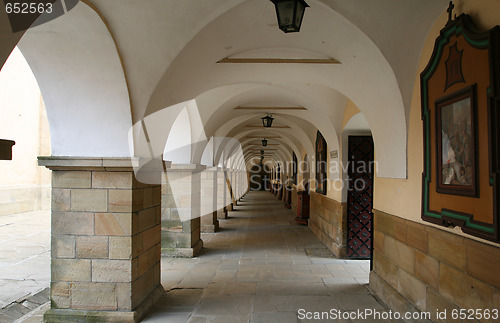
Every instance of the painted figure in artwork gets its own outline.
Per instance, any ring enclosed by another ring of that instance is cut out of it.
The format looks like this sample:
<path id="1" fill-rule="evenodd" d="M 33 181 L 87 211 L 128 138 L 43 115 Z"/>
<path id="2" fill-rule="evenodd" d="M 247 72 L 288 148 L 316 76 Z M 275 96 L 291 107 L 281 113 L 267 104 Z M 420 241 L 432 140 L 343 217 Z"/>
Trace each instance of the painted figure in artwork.
<path id="1" fill-rule="evenodd" d="M 442 132 L 441 136 L 442 140 L 442 180 L 443 184 L 452 185 L 472 185 L 472 174 L 471 137 L 471 112 L 470 99 L 468 98 L 443 107 L 442 106 L 441 112 L 442 128 Z"/>

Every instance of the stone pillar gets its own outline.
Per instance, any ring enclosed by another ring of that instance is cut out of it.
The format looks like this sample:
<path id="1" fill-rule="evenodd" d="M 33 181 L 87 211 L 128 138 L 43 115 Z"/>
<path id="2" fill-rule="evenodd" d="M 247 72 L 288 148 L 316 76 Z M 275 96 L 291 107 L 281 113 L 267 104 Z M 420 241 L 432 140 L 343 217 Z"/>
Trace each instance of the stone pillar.
<path id="1" fill-rule="evenodd" d="M 134 176 L 133 165 L 137 160 L 114 158 L 39 157 L 39 165 L 52 169 L 51 258 L 51 309 L 46 312 L 44 318 L 45 322 L 80 322 L 95 321 L 118 322 L 137 322 L 145 315 L 150 307 L 164 291 L 160 283 L 160 185 L 150 185 L 139 183 Z"/>
<path id="2" fill-rule="evenodd" d="M 237 197 L 238 201 L 240 200 L 243 194 L 242 191 L 243 189 L 241 173 L 241 170 L 238 170 L 237 173 L 238 191 Z"/>
<path id="3" fill-rule="evenodd" d="M 240 200 L 241 200 L 245 193 L 244 191 L 245 187 L 244 182 L 243 171 L 240 170 L 238 174 L 239 174 L 240 191 L 239 201 Z"/>
<path id="4" fill-rule="evenodd" d="M 232 193 L 232 197 L 233 209 L 237 204 L 237 198 L 236 193 L 237 187 L 236 170 L 231 170 L 231 176 L 232 182 L 231 180 Z"/>
<path id="5" fill-rule="evenodd" d="M 233 210 L 232 191 L 231 173 L 231 171 L 229 170 L 225 170 L 224 173 L 225 173 L 226 191 L 226 201 L 225 199 L 226 209 L 227 211 L 231 211 Z"/>
<path id="6" fill-rule="evenodd" d="M 286 200 L 286 187 L 287 179 L 288 179 L 286 174 L 283 174 L 282 190 L 283 192 L 282 191 L 282 196 L 281 201 L 285 202 Z"/>
<path id="7" fill-rule="evenodd" d="M 241 195 L 240 199 L 243 198 L 246 193 L 246 184 L 245 171 L 240 171 L 240 181 L 241 189 L 240 191 Z"/>
<path id="8" fill-rule="evenodd" d="M 249 192 L 250 188 L 250 173 L 246 171 L 244 171 L 244 179 L 246 183 L 246 187 L 245 194 L 247 194 Z M 266 183 L 263 185 L 267 185 Z"/>
<path id="9" fill-rule="evenodd" d="M 192 164 L 172 164 L 170 168 L 164 173 L 162 187 L 161 237 L 162 241 L 161 252 L 163 256 L 180 257 L 194 257 L 200 254 L 204 245 L 200 238 L 201 224 L 200 218 L 201 212 L 201 173 L 204 169 L 204 166 Z"/>
<path id="10" fill-rule="evenodd" d="M 213 233 L 219 231 L 219 222 L 217 218 L 217 166 L 212 168 L 207 168 L 201 175 L 201 232 L 206 232 Z"/>
<path id="11" fill-rule="evenodd" d="M 227 219 L 226 198 L 227 190 L 227 186 L 224 171 L 220 168 L 218 168 L 216 174 L 217 172 L 217 215 L 218 219 Z"/>
<path id="12" fill-rule="evenodd" d="M 237 174 L 237 170 L 232 170 L 231 175 L 232 180 L 233 196 L 233 205 L 235 206 L 239 204 L 237 204 L 238 196 L 238 183 Z"/>

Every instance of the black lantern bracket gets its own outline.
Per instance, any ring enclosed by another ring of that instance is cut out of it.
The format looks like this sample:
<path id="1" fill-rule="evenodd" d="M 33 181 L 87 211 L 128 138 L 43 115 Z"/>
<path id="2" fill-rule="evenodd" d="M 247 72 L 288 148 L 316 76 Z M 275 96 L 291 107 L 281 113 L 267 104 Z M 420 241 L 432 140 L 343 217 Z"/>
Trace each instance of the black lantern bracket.
<path id="1" fill-rule="evenodd" d="M 261 118 L 263 123 L 263 126 L 266 128 L 270 128 L 272 125 L 272 123 L 274 119 L 272 116 L 273 115 L 267 114 L 267 116 Z"/>
<path id="2" fill-rule="evenodd" d="M 305 10 L 309 5 L 303 0 L 270 0 L 274 3 L 278 20 L 279 27 L 282 31 L 286 33 L 295 32 L 299 32 L 301 27 L 302 22 Z"/>

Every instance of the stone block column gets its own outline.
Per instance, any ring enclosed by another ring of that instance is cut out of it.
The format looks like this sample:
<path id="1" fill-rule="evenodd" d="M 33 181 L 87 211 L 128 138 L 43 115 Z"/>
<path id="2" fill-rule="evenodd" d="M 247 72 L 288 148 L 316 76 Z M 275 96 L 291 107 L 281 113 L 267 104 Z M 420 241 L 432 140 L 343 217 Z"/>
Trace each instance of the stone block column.
<path id="1" fill-rule="evenodd" d="M 244 180 L 246 183 L 246 187 L 245 194 L 247 194 L 249 192 L 250 188 L 250 176 L 249 172 L 245 171 L 244 170 L 243 177 L 244 175 Z M 267 185 L 265 182 L 264 185 Z"/>
<path id="2" fill-rule="evenodd" d="M 212 168 L 208 168 L 201 173 L 201 232 L 208 232 L 213 233 L 219 231 L 219 222 L 217 218 L 217 166 Z"/>
<path id="3" fill-rule="evenodd" d="M 230 176 L 232 192 L 232 197 L 233 209 L 237 204 L 237 185 L 236 176 L 236 172 L 235 170 L 231 170 L 230 172 Z"/>
<path id="4" fill-rule="evenodd" d="M 233 201 L 232 184 L 231 175 L 232 171 L 230 170 L 225 170 L 224 173 L 225 173 L 226 189 L 226 201 L 225 199 L 226 209 L 228 211 L 232 211 L 233 209 Z"/>
<path id="5" fill-rule="evenodd" d="M 241 195 L 241 187 L 240 176 L 240 172 L 241 171 L 237 170 L 234 172 L 235 184 L 235 200 L 236 202 L 240 200 L 239 199 Z"/>
<path id="6" fill-rule="evenodd" d="M 172 164 L 170 168 L 164 173 L 162 188 L 161 238 L 162 242 L 161 250 L 162 256 L 181 257 L 194 257 L 200 254 L 203 247 L 203 243 L 200 237 L 201 227 L 201 173 L 205 168 L 204 166 L 192 164 Z"/>
<path id="7" fill-rule="evenodd" d="M 138 322 L 163 292 L 160 280 L 160 185 L 149 185 L 138 182 L 135 178 L 133 168 L 134 159 L 108 158 L 39 157 L 39 165 L 52 169 L 51 268 L 51 309 L 46 312 L 44 318 L 45 322 L 80 322 L 95 321 L 118 322 Z"/>
<path id="8" fill-rule="evenodd" d="M 224 171 L 220 168 L 218 168 L 216 173 L 217 179 L 217 218 L 220 219 L 227 219 L 226 199 L 227 191 L 227 186 Z"/>
<path id="9" fill-rule="evenodd" d="M 236 170 L 232 170 L 231 173 L 232 192 L 232 198 L 233 206 L 236 206 L 237 204 L 237 186 L 238 188 L 237 178 L 236 176 L 237 172 Z"/>
<path id="10" fill-rule="evenodd" d="M 246 185 L 245 172 L 241 170 L 239 172 L 240 193 L 240 195 L 239 199 L 241 199 L 246 193 Z"/>

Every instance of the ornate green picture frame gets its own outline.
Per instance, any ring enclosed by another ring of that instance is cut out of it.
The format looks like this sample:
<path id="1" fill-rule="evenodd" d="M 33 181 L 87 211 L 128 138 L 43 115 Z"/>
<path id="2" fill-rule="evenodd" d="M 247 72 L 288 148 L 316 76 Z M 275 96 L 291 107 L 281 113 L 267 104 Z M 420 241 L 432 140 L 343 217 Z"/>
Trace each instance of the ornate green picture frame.
<path id="1" fill-rule="evenodd" d="M 500 26 L 485 32 L 478 30 L 469 15 L 463 14 L 451 20 L 451 8 L 449 20 L 436 40 L 433 52 L 428 64 L 421 74 L 421 96 L 424 152 L 422 184 L 422 220 L 448 227 L 460 226 L 463 232 L 489 240 L 498 242 L 500 238 L 499 206 L 500 194 L 498 185 L 500 178 L 500 54 Z"/>

